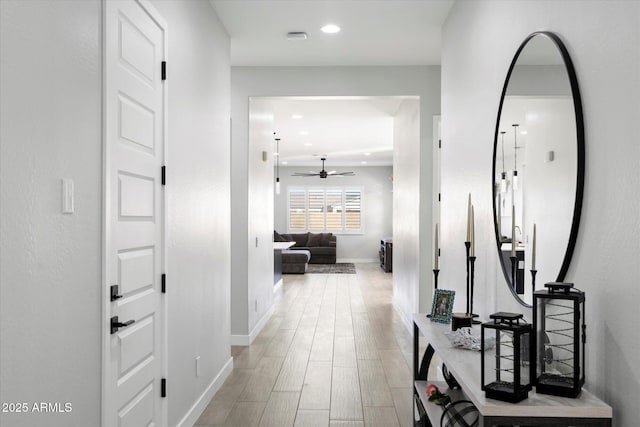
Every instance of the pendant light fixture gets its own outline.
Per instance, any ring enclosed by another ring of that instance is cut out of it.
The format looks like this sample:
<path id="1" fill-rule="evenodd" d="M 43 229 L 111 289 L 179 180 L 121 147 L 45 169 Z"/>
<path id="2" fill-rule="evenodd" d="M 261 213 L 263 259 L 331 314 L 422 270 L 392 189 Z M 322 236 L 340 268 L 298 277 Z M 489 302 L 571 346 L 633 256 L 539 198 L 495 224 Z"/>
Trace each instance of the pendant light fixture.
<path id="1" fill-rule="evenodd" d="M 514 132 L 514 164 L 513 179 L 512 188 L 514 191 L 518 190 L 518 181 L 517 160 L 517 149 L 519 148 L 517 145 L 517 128 L 520 124 L 513 124 Z"/>
<path id="2" fill-rule="evenodd" d="M 507 189 L 507 184 L 505 167 L 504 162 L 504 136 L 506 132 L 505 131 L 501 131 L 500 133 L 502 137 L 502 169 L 500 185 L 500 192 L 502 193 L 506 193 Z"/>
<path id="3" fill-rule="evenodd" d="M 280 187 L 279 168 L 279 158 L 280 160 L 279 146 L 280 138 L 275 138 L 276 144 L 276 173 L 275 192 L 278 196 L 280 193 Z"/>
<path id="4" fill-rule="evenodd" d="M 518 126 L 520 126 L 517 122 L 512 125 L 513 127 L 513 182 L 512 187 L 514 191 L 518 190 L 518 138 L 517 140 L 518 132 Z"/>

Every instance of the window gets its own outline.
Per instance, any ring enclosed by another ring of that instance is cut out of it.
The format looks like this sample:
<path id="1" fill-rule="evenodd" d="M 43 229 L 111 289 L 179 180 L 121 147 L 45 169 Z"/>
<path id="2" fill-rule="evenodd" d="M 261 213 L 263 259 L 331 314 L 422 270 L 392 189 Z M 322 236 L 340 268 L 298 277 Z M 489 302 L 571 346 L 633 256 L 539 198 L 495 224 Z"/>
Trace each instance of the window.
<path id="1" fill-rule="evenodd" d="M 359 188 L 352 188 L 319 187 L 317 188 L 288 188 L 288 228 L 290 232 L 303 231 L 349 233 L 359 233 L 363 232 L 362 215 L 362 206 L 363 190 Z"/>

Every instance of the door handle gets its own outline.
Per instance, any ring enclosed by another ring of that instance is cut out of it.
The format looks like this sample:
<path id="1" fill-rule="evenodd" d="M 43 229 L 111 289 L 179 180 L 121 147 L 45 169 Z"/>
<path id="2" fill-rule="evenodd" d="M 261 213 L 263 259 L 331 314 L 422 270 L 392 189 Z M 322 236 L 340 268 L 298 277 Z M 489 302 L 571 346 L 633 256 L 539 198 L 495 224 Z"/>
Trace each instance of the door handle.
<path id="1" fill-rule="evenodd" d="M 127 327 L 135 323 L 135 320 L 130 320 L 123 323 L 118 321 L 119 320 L 118 316 L 115 316 L 111 317 L 110 322 L 111 334 L 113 334 L 117 332 L 121 327 Z"/>
<path id="2" fill-rule="evenodd" d="M 110 299 L 112 302 L 117 300 L 118 299 L 122 298 L 122 295 L 119 294 L 119 285 L 112 285 L 110 288 Z"/>

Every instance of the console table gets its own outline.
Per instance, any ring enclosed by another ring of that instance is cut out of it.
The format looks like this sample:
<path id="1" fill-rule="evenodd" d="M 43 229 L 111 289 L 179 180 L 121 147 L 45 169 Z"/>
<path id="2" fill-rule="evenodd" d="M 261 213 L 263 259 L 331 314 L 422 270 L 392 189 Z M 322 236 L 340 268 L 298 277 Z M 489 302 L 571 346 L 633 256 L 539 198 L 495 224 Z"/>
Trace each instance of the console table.
<path id="1" fill-rule="evenodd" d="M 449 395 L 453 401 L 462 400 L 469 400 L 476 406 L 480 415 L 480 427 L 512 425 L 531 426 L 611 426 L 612 418 L 612 408 L 584 389 L 577 399 L 538 394 L 533 390 L 529 392 L 529 398 L 515 404 L 485 398 L 485 393 L 481 389 L 480 352 L 452 347 L 447 338 L 443 333 L 450 330 L 450 325 L 431 322 L 424 313 L 413 314 L 414 332 L 413 366 L 414 376 L 414 414 L 416 404 L 423 406 L 426 412 L 423 422 L 415 425 L 439 426 L 443 408 L 428 401 L 426 390 L 427 384 L 436 384 L 441 391 Z M 461 390 L 450 390 L 445 382 L 427 380 L 429 365 L 434 354 L 436 354 L 461 386 Z M 419 338 L 421 334 L 425 336 L 428 345 L 420 361 Z"/>

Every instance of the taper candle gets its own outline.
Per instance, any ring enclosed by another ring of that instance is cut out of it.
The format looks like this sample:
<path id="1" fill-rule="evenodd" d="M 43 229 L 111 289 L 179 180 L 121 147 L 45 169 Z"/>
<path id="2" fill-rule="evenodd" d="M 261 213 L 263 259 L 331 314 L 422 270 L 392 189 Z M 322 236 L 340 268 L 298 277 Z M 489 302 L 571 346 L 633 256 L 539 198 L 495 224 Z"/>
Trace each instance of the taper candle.
<path id="1" fill-rule="evenodd" d="M 435 229 L 435 233 L 434 254 L 434 269 L 439 269 L 439 254 L 438 229 L 438 225 L 436 222 Z"/>
<path id="2" fill-rule="evenodd" d="M 536 232 L 537 232 L 536 228 L 536 224 L 534 222 L 533 229 L 533 236 L 532 255 L 532 261 L 531 270 L 535 270 L 536 268 Z"/>
<path id="3" fill-rule="evenodd" d="M 511 256 L 515 257 L 516 255 L 516 242 L 515 229 L 516 225 L 515 220 L 515 207 L 516 206 L 512 205 L 512 232 L 511 236 L 512 242 L 512 247 Z"/>
<path id="4" fill-rule="evenodd" d="M 470 242 L 470 235 L 471 207 L 471 195 L 469 192 L 468 199 L 467 219 L 467 232 L 466 241 Z"/>
<path id="5" fill-rule="evenodd" d="M 470 239 L 471 245 L 470 252 L 470 256 L 475 256 L 475 232 L 474 211 L 474 207 L 472 204 L 471 209 L 471 232 L 470 236 L 471 240 Z"/>

